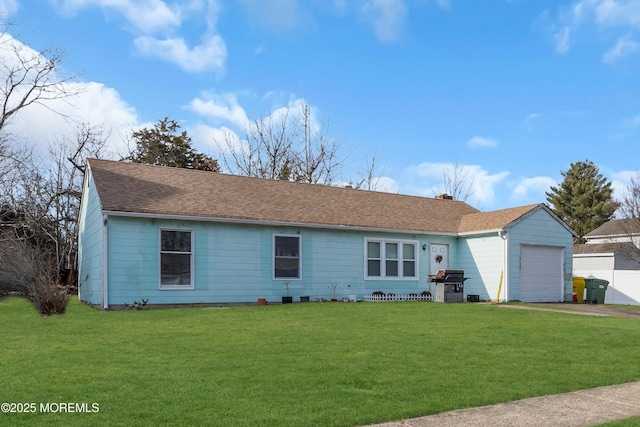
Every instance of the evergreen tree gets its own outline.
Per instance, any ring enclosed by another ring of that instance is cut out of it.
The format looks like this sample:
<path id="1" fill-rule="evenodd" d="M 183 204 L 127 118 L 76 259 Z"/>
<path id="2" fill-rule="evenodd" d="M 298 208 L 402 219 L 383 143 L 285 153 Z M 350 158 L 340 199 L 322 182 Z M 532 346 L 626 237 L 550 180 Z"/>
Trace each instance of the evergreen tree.
<path id="1" fill-rule="evenodd" d="M 552 210 L 572 228 L 579 236 L 578 242 L 583 244 L 585 235 L 609 220 L 619 206 L 612 196 L 612 184 L 603 177 L 598 168 L 593 162 L 587 160 L 571 164 L 568 170 L 562 172 L 564 179 L 558 187 L 551 187 L 550 191 L 546 192 L 547 200 L 552 206 Z"/>
<path id="2" fill-rule="evenodd" d="M 191 146 L 191 139 L 185 130 L 179 133 L 180 125 L 175 121 L 165 117 L 151 129 L 145 128 L 132 133 L 132 138 L 135 146 L 128 156 L 122 160 L 138 163 L 143 163 L 173 167 L 195 169 L 219 172 L 219 166 L 216 160 L 194 150 Z"/>

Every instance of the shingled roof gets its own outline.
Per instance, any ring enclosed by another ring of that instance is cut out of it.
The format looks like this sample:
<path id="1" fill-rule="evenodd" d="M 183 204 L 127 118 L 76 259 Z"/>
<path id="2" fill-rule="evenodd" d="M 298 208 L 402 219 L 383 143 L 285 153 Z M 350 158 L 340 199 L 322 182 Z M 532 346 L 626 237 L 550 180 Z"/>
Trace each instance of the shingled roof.
<path id="1" fill-rule="evenodd" d="M 484 213 L 460 201 L 428 198 L 321 185 L 262 179 L 185 169 L 92 159 L 88 163 L 97 189 L 103 211 L 122 214 L 146 214 L 150 216 L 189 217 L 204 219 L 306 226 L 355 228 L 450 234 L 465 232 L 500 229 L 539 206 L 535 205 Z"/>
<path id="2" fill-rule="evenodd" d="M 640 226 L 637 219 L 624 218 L 626 219 L 617 219 L 609 220 L 584 236 L 590 238 L 596 238 L 617 237 L 635 235 L 640 234 Z"/>

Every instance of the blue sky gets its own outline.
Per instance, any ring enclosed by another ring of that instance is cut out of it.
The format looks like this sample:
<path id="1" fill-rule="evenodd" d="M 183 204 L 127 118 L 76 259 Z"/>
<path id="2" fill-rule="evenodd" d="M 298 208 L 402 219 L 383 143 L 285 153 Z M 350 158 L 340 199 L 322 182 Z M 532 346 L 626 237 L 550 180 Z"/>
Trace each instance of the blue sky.
<path id="1" fill-rule="evenodd" d="M 570 163 L 590 159 L 615 186 L 617 197 L 640 166 L 640 0 L 195 0 L 176 2 L 156 0 L 0 0 L 0 11 L 14 23 L 9 33 L 35 51 L 56 47 L 65 51 L 63 66 L 66 73 L 79 75 L 75 83 L 82 91 L 70 114 L 107 128 L 112 148 L 121 150 L 129 130 L 150 125 L 167 116 L 180 122 L 193 138 L 195 148 L 218 158 L 220 153 L 215 141 L 226 131 L 241 135 L 246 122 L 287 106 L 294 107 L 303 99 L 311 105 L 317 122 L 329 124 L 329 135 L 341 142 L 341 152 L 348 160 L 339 178 L 346 182 L 356 178 L 364 157 L 376 154 L 380 168 L 379 186 L 389 191 L 433 197 L 441 184 L 442 168 L 455 164 L 467 171 L 475 186 L 468 202 L 484 211 L 546 201 L 544 192 L 559 182 Z M 69 122 L 37 108 L 14 120 L 15 132 L 45 145 L 69 132 Z"/>

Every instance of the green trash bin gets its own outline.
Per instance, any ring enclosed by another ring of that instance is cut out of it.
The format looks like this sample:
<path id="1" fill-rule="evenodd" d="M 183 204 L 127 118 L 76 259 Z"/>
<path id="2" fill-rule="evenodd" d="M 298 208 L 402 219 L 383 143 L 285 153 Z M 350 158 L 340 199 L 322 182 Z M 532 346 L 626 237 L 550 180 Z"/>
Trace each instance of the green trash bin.
<path id="1" fill-rule="evenodd" d="M 609 282 L 605 280 L 601 279 L 593 278 L 585 278 L 585 283 L 586 295 L 585 302 L 595 304 L 603 304 L 605 300 L 605 296 L 606 292 Z"/>

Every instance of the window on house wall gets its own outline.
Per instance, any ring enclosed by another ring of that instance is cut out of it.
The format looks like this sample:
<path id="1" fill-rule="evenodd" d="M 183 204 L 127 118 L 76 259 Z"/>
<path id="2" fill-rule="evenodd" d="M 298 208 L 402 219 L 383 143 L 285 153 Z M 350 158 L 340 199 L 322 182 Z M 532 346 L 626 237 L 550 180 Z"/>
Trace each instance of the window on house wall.
<path id="1" fill-rule="evenodd" d="M 300 236 L 294 235 L 274 235 L 273 256 L 274 254 L 274 279 L 301 279 L 301 241 Z"/>
<path id="2" fill-rule="evenodd" d="M 365 239 L 366 253 L 366 278 L 373 279 L 417 279 L 417 266 L 416 262 L 417 246 L 417 241 L 396 241 L 372 239 Z"/>
<path id="3" fill-rule="evenodd" d="M 193 251 L 193 232 L 190 230 L 160 230 L 160 284 L 161 288 L 188 288 L 193 287 L 193 269 L 192 265 Z"/>

